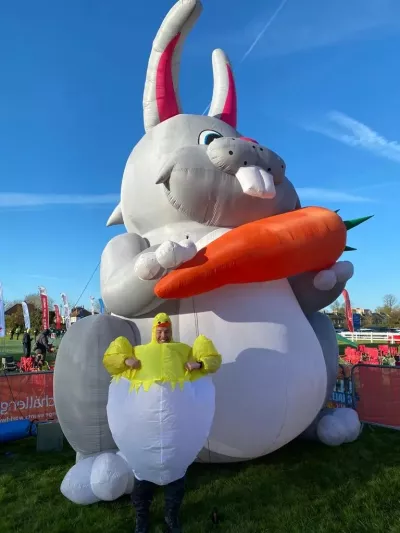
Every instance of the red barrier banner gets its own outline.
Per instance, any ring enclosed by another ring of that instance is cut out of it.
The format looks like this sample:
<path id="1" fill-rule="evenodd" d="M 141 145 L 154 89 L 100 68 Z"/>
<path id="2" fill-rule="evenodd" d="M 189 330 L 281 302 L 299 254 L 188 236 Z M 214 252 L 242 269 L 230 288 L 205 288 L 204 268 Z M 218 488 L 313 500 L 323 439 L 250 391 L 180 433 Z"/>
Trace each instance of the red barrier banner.
<path id="1" fill-rule="evenodd" d="M 0 376 L 0 423 L 23 419 L 37 420 L 41 422 L 51 420 L 56 420 L 56 415 L 53 391 L 53 372 L 39 373 L 33 372 L 28 374 L 12 374 Z"/>
<path id="2" fill-rule="evenodd" d="M 357 365 L 353 367 L 353 382 L 356 404 L 356 409 L 362 422 L 396 428 L 400 428 L 400 367 L 385 366 L 385 367 L 370 365 Z"/>
<path id="3" fill-rule="evenodd" d="M 336 386 L 328 406 L 333 407 L 350 407 L 353 390 L 356 403 L 355 407 L 362 422 L 390 427 L 400 428 L 400 367 L 383 367 L 372 365 L 341 365 L 338 373 Z M 28 374 L 10 374 L 0 376 L 0 423 L 23 419 L 43 421 L 57 420 L 53 392 L 53 372 L 39 373 L 33 372 Z M 351 368 L 353 368 L 351 380 Z"/>

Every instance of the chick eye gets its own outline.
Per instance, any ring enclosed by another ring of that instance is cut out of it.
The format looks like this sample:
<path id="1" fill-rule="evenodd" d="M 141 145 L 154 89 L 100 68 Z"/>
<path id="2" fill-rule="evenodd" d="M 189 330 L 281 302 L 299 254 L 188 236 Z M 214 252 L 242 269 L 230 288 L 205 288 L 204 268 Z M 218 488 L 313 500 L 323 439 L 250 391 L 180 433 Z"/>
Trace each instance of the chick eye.
<path id="1" fill-rule="evenodd" d="M 206 130 L 202 132 L 201 132 L 198 139 L 198 144 L 203 145 L 209 145 L 216 139 L 223 137 L 223 135 L 215 131 L 211 130 Z"/>

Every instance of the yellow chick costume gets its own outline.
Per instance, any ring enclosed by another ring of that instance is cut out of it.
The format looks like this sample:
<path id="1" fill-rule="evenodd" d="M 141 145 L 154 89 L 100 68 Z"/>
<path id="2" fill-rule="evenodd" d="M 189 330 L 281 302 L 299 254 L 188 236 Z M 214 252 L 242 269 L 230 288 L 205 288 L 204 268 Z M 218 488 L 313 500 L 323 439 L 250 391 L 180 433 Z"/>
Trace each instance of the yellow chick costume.
<path id="1" fill-rule="evenodd" d="M 202 335 L 195 340 L 192 348 L 186 344 L 173 341 L 167 343 L 159 344 L 156 339 L 156 329 L 159 323 L 171 322 L 169 316 L 162 312 L 154 318 L 151 343 L 133 347 L 126 338 L 120 337 L 111 343 L 104 356 L 103 362 L 106 369 L 112 376 L 109 392 L 107 411 L 109 426 L 115 442 L 138 479 L 144 479 L 160 485 L 168 484 L 184 476 L 188 467 L 195 459 L 207 440 L 214 416 L 215 406 L 215 389 L 210 375 L 218 370 L 221 364 L 221 358 L 211 341 Z M 141 363 L 141 368 L 136 370 L 129 368 L 125 363 L 126 359 L 136 357 Z M 191 361 L 202 362 L 202 369 L 188 372 L 184 365 Z"/>

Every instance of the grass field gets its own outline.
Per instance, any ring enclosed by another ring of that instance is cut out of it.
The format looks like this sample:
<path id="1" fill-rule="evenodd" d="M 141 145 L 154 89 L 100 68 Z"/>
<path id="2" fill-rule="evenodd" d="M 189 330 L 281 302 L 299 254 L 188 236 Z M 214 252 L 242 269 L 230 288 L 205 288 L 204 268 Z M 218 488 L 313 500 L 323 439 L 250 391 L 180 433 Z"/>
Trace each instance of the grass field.
<path id="1" fill-rule="evenodd" d="M 400 533 L 400 433 L 388 430 L 365 428 L 360 441 L 337 448 L 328 448 L 314 443 L 296 442 L 264 459 L 248 463 L 224 466 L 193 465 L 189 471 L 186 497 L 182 512 L 185 533 L 207 533 L 216 531 L 226 533 Z M 117 502 L 97 504 L 89 507 L 79 507 L 64 499 L 59 491 L 60 482 L 74 460 L 74 453 L 68 448 L 62 453 L 36 454 L 34 438 L 0 447 L 0 533 L 134 533 L 134 515 L 127 497 Z M 154 524 L 153 532 L 162 531 L 162 493 L 158 492 L 153 508 Z M 222 520 L 218 526 L 212 524 L 210 516 L 215 505 Z"/>

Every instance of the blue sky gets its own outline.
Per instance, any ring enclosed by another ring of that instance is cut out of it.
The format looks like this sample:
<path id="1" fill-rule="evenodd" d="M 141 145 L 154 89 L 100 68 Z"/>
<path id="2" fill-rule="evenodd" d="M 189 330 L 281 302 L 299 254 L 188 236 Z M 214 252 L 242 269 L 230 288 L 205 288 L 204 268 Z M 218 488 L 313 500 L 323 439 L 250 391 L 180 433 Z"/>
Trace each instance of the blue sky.
<path id="1" fill-rule="evenodd" d="M 234 0 L 204 0 L 203 15 L 187 42 L 182 58 L 181 95 L 185 112 L 202 113 L 212 93 L 211 50 L 221 47 L 228 53 L 235 69 L 239 101 L 239 131 L 278 152 L 287 162 L 287 174 L 298 189 L 303 205 L 321 205 L 340 210 L 344 218 L 376 214 L 374 219 L 352 231 L 348 243 L 359 250 L 345 255 L 355 263 L 356 275 L 348 286 L 353 306 L 375 307 L 387 292 L 400 297 L 400 282 L 396 272 L 399 253 L 396 224 L 400 187 L 399 69 L 400 29 L 400 2 L 396 0 L 287 0 L 255 0 L 245 3 Z M 67 292 L 72 305 L 90 277 L 108 240 L 124 229 L 104 226 L 118 199 L 123 168 L 130 151 L 143 134 L 141 107 L 144 79 L 151 42 L 172 1 L 136 2 L 132 0 L 71 0 L 67 2 L 16 0 L 3 4 L 0 25 L 0 48 L 2 72 L 0 91 L 0 222 L 3 238 L 0 274 L 6 299 L 20 298 L 43 284 L 57 301 L 61 292 Z M 97 273 L 80 301 L 89 308 L 89 295 L 100 296 Z"/>

